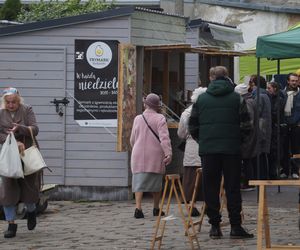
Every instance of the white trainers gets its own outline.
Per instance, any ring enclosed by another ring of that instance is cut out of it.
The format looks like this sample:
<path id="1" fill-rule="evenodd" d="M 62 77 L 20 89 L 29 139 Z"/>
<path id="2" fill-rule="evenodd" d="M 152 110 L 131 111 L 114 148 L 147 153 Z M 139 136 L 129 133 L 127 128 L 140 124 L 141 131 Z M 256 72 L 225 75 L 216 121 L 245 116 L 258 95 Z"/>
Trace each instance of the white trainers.
<path id="1" fill-rule="evenodd" d="M 299 175 L 295 173 L 292 174 L 292 179 L 299 179 Z"/>
<path id="2" fill-rule="evenodd" d="M 287 179 L 288 177 L 285 173 L 281 173 L 280 176 L 281 179 Z"/>

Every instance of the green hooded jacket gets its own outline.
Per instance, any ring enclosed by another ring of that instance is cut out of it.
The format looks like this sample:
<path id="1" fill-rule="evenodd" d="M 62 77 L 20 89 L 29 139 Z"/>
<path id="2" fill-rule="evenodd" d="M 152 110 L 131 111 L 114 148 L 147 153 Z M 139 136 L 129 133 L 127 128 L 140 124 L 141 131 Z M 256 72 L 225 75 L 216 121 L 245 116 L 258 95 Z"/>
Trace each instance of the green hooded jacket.
<path id="1" fill-rule="evenodd" d="M 198 97 L 197 101 L 193 106 L 191 116 L 189 122 L 189 129 L 192 136 L 199 144 L 199 155 L 214 154 L 240 154 L 240 151 L 243 134 L 249 134 L 251 127 L 250 118 L 245 101 L 240 95 L 234 92 L 234 86 L 224 78 L 213 81 L 209 85 L 206 92 Z"/>

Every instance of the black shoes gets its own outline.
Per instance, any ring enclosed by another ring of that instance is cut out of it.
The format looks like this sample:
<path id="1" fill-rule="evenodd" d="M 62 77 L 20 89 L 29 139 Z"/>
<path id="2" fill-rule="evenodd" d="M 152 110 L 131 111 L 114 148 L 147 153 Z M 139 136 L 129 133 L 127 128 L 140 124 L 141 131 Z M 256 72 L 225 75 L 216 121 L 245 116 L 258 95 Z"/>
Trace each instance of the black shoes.
<path id="1" fill-rule="evenodd" d="M 135 210 L 134 216 L 136 219 L 143 218 L 144 218 L 144 214 L 143 214 L 142 210 L 141 210 L 137 208 Z M 153 208 L 153 216 L 159 216 L 159 211 L 161 211 L 157 208 Z M 161 215 L 161 216 L 165 216 L 165 214 L 162 210 Z"/>
<path id="2" fill-rule="evenodd" d="M 212 225 L 209 233 L 209 237 L 212 239 L 220 239 L 223 235 L 222 233 L 219 225 Z"/>
<path id="3" fill-rule="evenodd" d="M 16 236 L 17 226 L 17 224 L 8 224 L 8 228 L 4 233 L 4 238 L 12 238 Z"/>
<path id="4" fill-rule="evenodd" d="M 196 207 L 193 207 L 192 210 L 191 217 L 196 217 L 200 216 L 200 213 Z"/>
<path id="5" fill-rule="evenodd" d="M 137 219 L 144 218 L 144 214 L 143 214 L 142 210 L 141 210 L 137 208 L 135 210 L 134 217 Z"/>
<path id="6" fill-rule="evenodd" d="M 153 208 L 153 216 L 159 216 L 159 208 Z M 163 210 L 161 213 L 161 216 L 165 216 L 165 214 Z"/>
<path id="7" fill-rule="evenodd" d="M 27 215 L 27 226 L 28 230 L 33 230 L 36 226 L 36 212 L 34 211 L 32 212 L 28 212 Z"/>
<path id="8" fill-rule="evenodd" d="M 249 239 L 254 237 L 254 235 L 249 233 L 244 230 L 244 228 L 239 225 L 235 226 L 233 226 L 231 227 L 230 238 L 233 239 Z M 223 235 L 222 233 L 219 225 L 212 225 L 210 230 L 209 235 L 211 239 L 220 239 Z"/>
<path id="9" fill-rule="evenodd" d="M 244 230 L 244 228 L 239 225 L 237 226 L 233 226 L 231 227 L 230 238 L 233 239 L 249 239 L 254 237 L 254 235 L 252 234 L 250 234 Z"/>

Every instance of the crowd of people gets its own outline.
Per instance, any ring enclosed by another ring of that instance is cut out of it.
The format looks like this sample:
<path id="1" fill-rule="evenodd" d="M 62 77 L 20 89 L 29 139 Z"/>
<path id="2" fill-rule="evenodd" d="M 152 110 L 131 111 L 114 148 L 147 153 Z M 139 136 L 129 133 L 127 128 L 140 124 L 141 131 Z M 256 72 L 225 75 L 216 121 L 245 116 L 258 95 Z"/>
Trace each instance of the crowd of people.
<path id="1" fill-rule="evenodd" d="M 183 161 L 184 170 L 183 175 L 183 183 L 184 191 L 187 201 L 191 201 L 194 188 L 197 168 L 202 168 L 201 190 L 197 199 L 205 201 L 207 207 L 206 211 L 211 227 L 209 234 L 212 239 L 222 238 L 219 194 L 222 176 L 224 180 L 224 185 L 231 228 L 230 238 L 252 238 L 253 234 L 248 233 L 241 225 L 241 211 L 242 207 L 241 190 L 251 189 L 247 182 L 252 179 L 267 179 L 288 178 L 299 179 L 299 160 L 292 157 L 300 152 L 300 146 L 298 142 L 300 138 L 300 78 L 297 73 L 292 73 L 287 76 L 287 83 L 284 88 L 277 82 L 266 82 L 265 77 L 252 75 L 249 82 L 237 85 L 232 82 L 225 67 L 221 66 L 211 67 L 209 72 L 210 82 L 207 86 L 201 86 L 194 90 L 191 100 L 191 105 L 185 109 L 181 116 L 177 133 L 179 137 L 186 140 Z M 144 100 L 144 112 L 134 118 L 130 141 L 132 148 L 131 154 L 132 190 L 135 194 L 136 208 L 133 215 L 137 219 L 145 218 L 142 208 L 143 192 L 151 192 L 153 196 L 153 216 L 165 216 L 164 212 L 159 210 L 159 202 L 161 194 L 163 177 L 166 166 L 172 162 L 172 148 L 166 119 L 164 115 L 160 113 L 161 105 L 160 97 L 152 92 Z M 21 201 L 25 203 L 27 208 L 27 228 L 32 231 L 36 226 L 36 218 L 35 205 L 39 197 L 42 173 L 38 172 L 27 176 L 23 179 L 2 178 L 0 193 L 0 203 L 3 208 L 8 227 L 4 234 L 5 239 L 15 237 L 17 229 L 15 221 L 17 204 Z M 3 91 L 0 113 L 0 150 L 9 133 L 14 133 L 20 153 L 32 145 L 29 126 L 32 130 L 35 137 L 39 131 L 32 108 L 24 103 L 19 91 L 15 88 L 8 88 Z M 192 216 L 199 216 L 199 212 L 195 206 L 190 208 Z"/>
<path id="2" fill-rule="evenodd" d="M 186 140 L 183 162 L 183 187 L 187 202 L 191 201 L 194 188 L 197 168 L 202 168 L 201 192 L 198 199 L 203 199 L 207 206 L 206 212 L 211 228 L 209 234 L 212 239 L 222 238 L 222 232 L 220 226 L 221 219 L 219 194 L 222 176 L 224 179 L 224 185 L 231 228 L 230 238 L 252 238 L 253 234 L 247 232 L 241 225 L 241 211 L 242 205 L 241 190 L 255 190 L 247 183 L 252 179 L 258 179 L 299 178 L 299 161 L 292 156 L 300 153 L 300 146 L 298 142 L 300 134 L 300 77 L 295 73 L 288 74 L 286 87 L 274 81 L 268 82 L 263 76 L 252 75 L 247 83 L 235 85 L 229 77 L 227 69 L 222 66 L 211 67 L 209 72 L 210 82 L 207 86 L 200 86 L 194 90 L 191 100 L 191 105 L 185 109 L 181 115 L 177 133 L 179 137 Z M 144 114 L 136 116 L 132 130 L 131 143 L 133 148 L 131 162 L 133 177 L 133 188 L 137 202 L 134 218 L 144 218 L 141 208 L 141 197 L 143 192 L 152 192 L 159 197 L 162 188 L 161 184 L 165 166 L 171 162 L 172 154 L 171 145 L 166 120 L 159 112 L 159 97 L 152 93 L 144 100 L 145 108 Z M 155 147 L 158 163 L 149 163 L 146 156 L 147 152 L 152 151 Z M 159 198 L 154 199 L 153 215 L 158 215 L 157 211 Z M 195 206 L 190 208 L 192 216 L 199 216 L 199 212 Z M 158 118 L 151 118 L 149 112 Z M 155 177 L 150 175 L 155 173 Z M 156 185 L 152 185 L 154 181 Z"/>

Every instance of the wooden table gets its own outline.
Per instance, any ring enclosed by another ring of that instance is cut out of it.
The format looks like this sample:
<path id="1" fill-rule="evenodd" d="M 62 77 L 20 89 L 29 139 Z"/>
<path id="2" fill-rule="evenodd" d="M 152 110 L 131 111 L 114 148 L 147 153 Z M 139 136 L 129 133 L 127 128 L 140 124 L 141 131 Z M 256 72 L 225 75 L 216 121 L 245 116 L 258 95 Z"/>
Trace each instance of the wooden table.
<path id="1" fill-rule="evenodd" d="M 267 249 L 265 250 L 274 249 L 279 250 L 300 249 L 300 246 L 278 245 L 271 245 L 270 233 L 269 220 L 269 216 L 267 203 L 266 192 L 266 186 L 300 186 L 300 180 L 250 180 L 249 185 L 259 186 L 259 201 L 258 205 L 257 228 L 257 250 Z M 263 236 L 265 236 L 265 249 L 263 246 Z"/>

